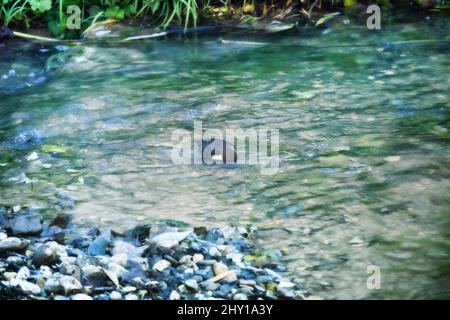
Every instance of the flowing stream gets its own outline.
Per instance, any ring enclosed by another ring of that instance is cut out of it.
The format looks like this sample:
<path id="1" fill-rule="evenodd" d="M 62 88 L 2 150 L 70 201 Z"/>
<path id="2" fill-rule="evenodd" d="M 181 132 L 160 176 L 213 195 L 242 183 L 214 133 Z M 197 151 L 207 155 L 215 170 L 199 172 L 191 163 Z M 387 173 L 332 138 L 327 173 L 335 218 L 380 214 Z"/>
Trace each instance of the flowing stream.
<path id="1" fill-rule="evenodd" d="M 71 47 L 33 44 L 17 41 L 7 51 L 0 47 L 0 205 L 34 207 L 50 217 L 63 210 L 73 213 L 77 223 L 121 230 L 141 223 L 169 219 L 196 226 L 253 225 L 257 227 L 256 242 L 270 252 L 280 253 L 289 273 L 316 295 L 333 299 L 356 298 L 450 298 L 450 48 L 449 43 L 450 19 L 437 16 L 386 21 L 379 32 L 368 30 L 365 25 L 348 20 L 317 30 L 312 29 L 270 34 L 245 30 L 172 37 L 125 43 L 92 41 Z M 177 165 L 171 161 L 172 133 L 177 129 L 193 130 L 194 121 L 202 121 L 203 127 L 213 129 L 238 128 L 243 129 L 276 128 L 280 133 L 278 174 L 264 175 L 257 165 L 241 165 L 231 168 L 197 165 Z M 378 266 L 381 272 L 381 290 L 369 290 L 366 284 L 368 266 Z M 432 43 L 428 40 L 448 40 L 441 43 Z"/>

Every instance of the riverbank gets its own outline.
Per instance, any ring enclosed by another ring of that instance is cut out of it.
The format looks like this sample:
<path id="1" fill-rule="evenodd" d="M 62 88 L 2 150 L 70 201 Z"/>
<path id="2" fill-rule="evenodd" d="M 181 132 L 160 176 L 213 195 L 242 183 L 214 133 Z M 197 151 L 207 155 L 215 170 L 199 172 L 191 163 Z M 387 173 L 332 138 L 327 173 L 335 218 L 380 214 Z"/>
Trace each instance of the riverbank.
<path id="1" fill-rule="evenodd" d="M 181 299 L 231 299 L 235 300 L 258 299 L 305 299 L 310 295 L 301 284 L 295 283 L 282 275 L 285 269 L 277 260 L 276 256 L 261 258 L 251 240 L 253 230 L 230 226 L 212 229 L 200 228 L 183 228 L 172 222 L 165 222 L 140 225 L 126 232 L 102 231 L 95 227 L 78 227 L 72 224 L 70 214 L 61 214 L 51 221 L 44 222 L 40 213 L 30 211 L 13 213 L 14 207 L 8 212 L 0 214 L 0 299 L 100 300 Z"/>
<path id="2" fill-rule="evenodd" d="M 328 1 L 250 1 L 207 1 L 195 0 L 187 2 L 177 0 L 171 1 L 160 0 L 138 1 L 131 3 L 127 0 L 108 2 L 93 0 L 83 2 L 83 7 L 78 6 L 76 2 L 56 0 L 40 1 L 19 0 L 0 3 L 0 21 L 2 25 L 16 31 L 34 35 L 36 30 L 45 29 L 50 36 L 62 39 L 81 39 L 85 31 L 98 23 L 120 22 L 125 25 L 132 24 L 144 26 L 158 27 L 164 30 L 174 26 L 185 29 L 194 28 L 198 25 L 233 25 L 240 23 L 251 25 L 259 22 L 273 20 L 292 23 L 302 26 L 308 24 L 314 24 L 330 13 L 349 11 L 353 15 L 362 16 L 366 15 L 366 9 L 373 2 L 364 0 Z M 447 3 L 436 1 L 376 1 L 385 14 L 391 10 L 404 9 L 416 11 L 448 11 L 449 7 Z"/>

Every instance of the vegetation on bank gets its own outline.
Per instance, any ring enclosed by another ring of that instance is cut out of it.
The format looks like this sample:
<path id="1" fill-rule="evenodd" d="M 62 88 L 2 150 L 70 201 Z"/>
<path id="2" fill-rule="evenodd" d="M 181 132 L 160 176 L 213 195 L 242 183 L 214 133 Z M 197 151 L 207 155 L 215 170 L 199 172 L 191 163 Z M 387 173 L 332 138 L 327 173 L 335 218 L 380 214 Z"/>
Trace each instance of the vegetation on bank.
<path id="1" fill-rule="evenodd" d="M 186 28 L 190 26 L 195 26 L 200 19 L 208 18 L 212 19 L 222 16 L 240 16 L 243 20 L 252 21 L 257 18 L 272 17 L 309 18 L 313 12 L 317 11 L 338 9 L 344 7 L 355 7 L 359 5 L 375 3 L 384 7 L 409 7 L 442 9 L 450 7 L 450 1 L 444 0 L 400 0 L 396 1 L 384 0 L 365 1 L 361 0 L 0 0 L 0 21 L 3 26 L 28 30 L 32 27 L 36 28 L 47 28 L 51 34 L 60 37 L 79 37 L 81 32 L 97 21 L 110 19 L 119 21 L 130 18 L 143 19 L 148 18 L 153 23 L 165 28 L 171 24 L 179 24 Z M 73 28 L 67 23 L 79 12 L 81 28 Z"/>

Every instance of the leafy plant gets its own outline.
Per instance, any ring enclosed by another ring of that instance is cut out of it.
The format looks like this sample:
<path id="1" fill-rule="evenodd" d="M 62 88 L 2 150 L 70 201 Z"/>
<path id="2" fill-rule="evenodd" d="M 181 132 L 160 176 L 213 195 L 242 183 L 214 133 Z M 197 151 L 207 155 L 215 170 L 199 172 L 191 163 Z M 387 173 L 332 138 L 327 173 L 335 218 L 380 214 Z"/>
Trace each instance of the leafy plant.
<path id="1" fill-rule="evenodd" d="M 125 11 L 118 6 L 116 5 L 109 7 L 106 11 L 106 17 L 112 19 L 119 20 L 123 20 L 125 17 Z"/>
<path id="2" fill-rule="evenodd" d="M 312 10 L 320 10 L 332 8 L 352 7 L 360 3 L 364 3 L 368 1 L 348 0 L 293 0 L 285 1 L 263 0 L 257 1 L 251 0 L 131 0 L 5 0 L 0 0 L 0 21 L 5 25 L 15 24 L 14 27 L 29 27 L 30 22 L 47 23 L 49 31 L 53 34 L 60 37 L 75 37 L 80 36 L 82 30 L 68 30 L 66 23 L 68 19 L 67 8 L 72 5 L 77 5 L 81 10 L 81 29 L 86 29 L 101 19 L 123 20 L 128 18 L 150 16 L 153 22 L 158 23 L 161 27 L 166 28 L 173 23 L 182 24 L 186 30 L 190 25 L 196 26 L 200 15 L 210 11 L 211 7 L 227 13 L 238 7 L 241 9 L 243 23 L 251 23 L 266 15 L 268 7 L 282 7 L 287 4 L 298 6 L 298 10 L 309 18 Z M 445 10 L 448 0 L 436 1 L 435 10 Z M 315 25 L 320 26 L 337 13 L 330 13 L 323 16 Z M 384 0 L 375 0 L 372 2 L 382 5 L 394 5 L 394 1 Z M 402 0 L 397 3 L 428 3 L 429 1 L 416 0 L 410 1 Z M 255 14 L 262 6 L 262 14 Z"/>
<path id="3" fill-rule="evenodd" d="M 42 13 L 50 10 L 52 6 L 52 0 L 30 0 L 30 3 L 32 11 L 36 12 L 40 12 Z"/>
<path id="4" fill-rule="evenodd" d="M 13 2 L 11 6 L 8 6 L 9 2 L 9 0 L 3 0 L 3 3 L 1 7 L 0 14 L 0 18 L 3 18 L 3 24 L 4 26 L 8 26 L 11 22 L 14 19 L 18 16 L 21 16 L 25 14 L 28 9 L 26 6 L 28 4 L 28 0 L 22 1 L 24 0 L 17 0 Z M 23 2 L 22 4 L 20 3 Z"/>

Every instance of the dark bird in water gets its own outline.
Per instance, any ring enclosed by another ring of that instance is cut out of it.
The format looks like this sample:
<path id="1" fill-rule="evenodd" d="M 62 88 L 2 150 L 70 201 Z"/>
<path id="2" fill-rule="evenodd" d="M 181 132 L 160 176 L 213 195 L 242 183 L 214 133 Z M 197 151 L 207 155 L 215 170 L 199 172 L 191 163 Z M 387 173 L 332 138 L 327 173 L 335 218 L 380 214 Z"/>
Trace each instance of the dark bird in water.
<path id="1" fill-rule="evenodd" d="M 202 159 L 203 163 L 208 164 L 215 164 L 213 163 L 222 164 L 235 164 L 237 161 L 237 152 L 232 144 L 224 140 L 213 138 L 209 140 L 202 140 Z"/>
<path id="2" fill-rule="evenodd" d="M 6 26 L 2 26 L 1 28 L 0 26 L 0 43 L 2 44 L 6 47 L 8 46 L 9 42 L 14 36 L 13 31 L 7 27 Z"/>

